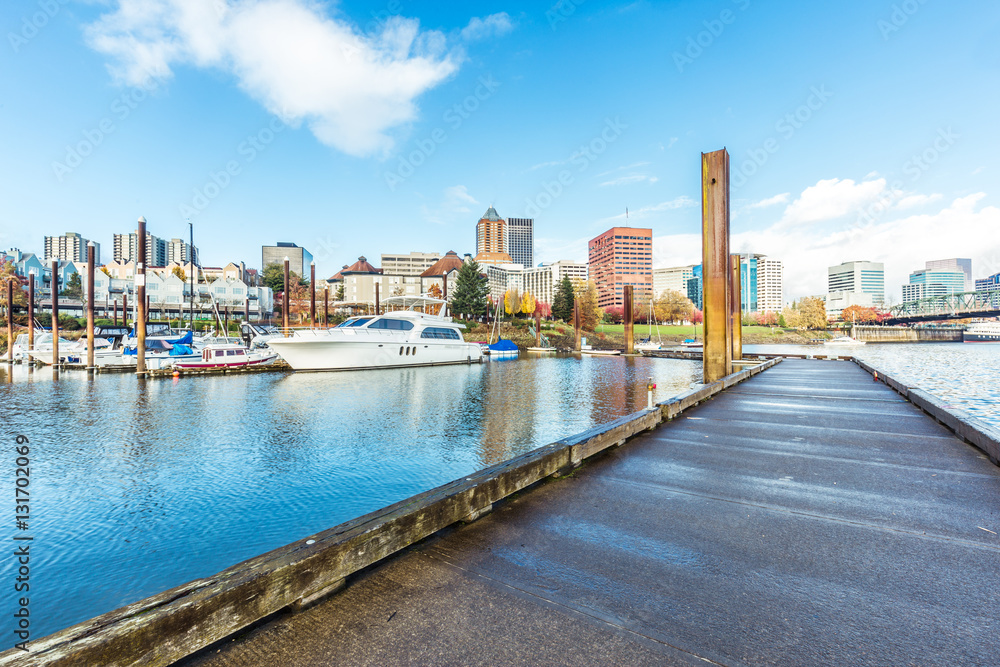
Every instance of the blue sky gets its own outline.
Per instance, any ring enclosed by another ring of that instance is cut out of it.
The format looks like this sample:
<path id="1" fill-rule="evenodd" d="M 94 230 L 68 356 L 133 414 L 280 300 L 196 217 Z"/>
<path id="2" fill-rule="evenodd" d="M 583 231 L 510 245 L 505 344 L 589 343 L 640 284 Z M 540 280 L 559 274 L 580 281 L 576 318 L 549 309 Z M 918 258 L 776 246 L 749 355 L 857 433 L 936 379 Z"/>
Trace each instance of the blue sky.
<path id="1" fill-rule="evenodd" d="M 898 300 L 900 283 L 927 260 L 956 256 L 972 257 L 976 277 L 1000 271 L 1000 211 L 997 207 L 998 79 L 1000 72 L 1000 7 L 994 2 L 925 0 L 812 3 L 729 0 L 686 2 L 431 3 L 406 1 L 316 3 L 305 0 L 155 0 L 135 1 L 16 0 L 2 4 L 0 58 L 0 246 L 42 252 L 42 237 L 74 230 L 101 243 L 110 260 L 112 233 L 132 231 L 140 214 L 159 237 L 186 237 L 189 217 L 206 264 L 260 263 L 260 245 L 291 240 L 313 251 L 322 276 L 359 257 L 416 250 L 474 252 L 474 223 L 491 203 L 503 216 L 536 218 L 536 261 L 585 260 L 587 240 L 629 216 L 632 225 L 653 227 L 655 266 L 699 262 L 700 152 L 727 147 L 733 157 L 733 243 L 736 250 L 764 253 L 786 262 L 786 297 L 824 292 L 826 266 L 855 258 L 886 262 L 888 292 Z"/>

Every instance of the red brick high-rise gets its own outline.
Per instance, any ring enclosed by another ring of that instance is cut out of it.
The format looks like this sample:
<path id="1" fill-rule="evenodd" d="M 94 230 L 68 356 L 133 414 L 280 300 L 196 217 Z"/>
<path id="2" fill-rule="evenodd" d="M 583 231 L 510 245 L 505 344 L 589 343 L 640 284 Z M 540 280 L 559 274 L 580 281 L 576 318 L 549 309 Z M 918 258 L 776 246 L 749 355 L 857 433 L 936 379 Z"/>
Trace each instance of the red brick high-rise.
<path id="1" fill-rule="evenodd" d="M 653 283 L 652 252 L 652 229 L 623 227 L 615 227 L 589 241 L 590 278 L 597 284 L 600 308 L 619 307 L 624 306 L 623 289 L 624 285 L 633 285 L 635 294 L 651 292 Z"/>

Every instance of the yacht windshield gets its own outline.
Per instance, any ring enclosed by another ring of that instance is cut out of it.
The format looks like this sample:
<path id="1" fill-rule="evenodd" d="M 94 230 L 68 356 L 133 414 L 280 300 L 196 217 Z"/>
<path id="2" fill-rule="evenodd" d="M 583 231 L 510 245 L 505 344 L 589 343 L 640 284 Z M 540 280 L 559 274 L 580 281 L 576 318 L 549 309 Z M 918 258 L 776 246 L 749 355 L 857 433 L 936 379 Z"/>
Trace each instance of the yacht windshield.
<path id="1" fill-rule="evenodd" d="M 362 326 L 371 320 L 373 318 L 359 318 L 349 323 L 345 323 L 345 326 L 358 327 Z"/>

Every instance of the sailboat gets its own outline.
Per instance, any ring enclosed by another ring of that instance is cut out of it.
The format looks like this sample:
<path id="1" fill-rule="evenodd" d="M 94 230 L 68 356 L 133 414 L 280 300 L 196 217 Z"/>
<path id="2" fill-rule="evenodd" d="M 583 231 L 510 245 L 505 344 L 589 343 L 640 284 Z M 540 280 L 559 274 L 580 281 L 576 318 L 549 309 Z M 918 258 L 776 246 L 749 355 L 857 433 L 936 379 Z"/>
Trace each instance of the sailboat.
<path id="1" fill-rule="evenodd" d="M 656 341 L 654 342 L 651 335 L 636 344 L 635 348 L 641 352 L 657 351 L 663 349 L 663 345 L 655 315 L 653 305 L 653 298 L 651 297 L 649 301 L 649 312 L 647 322 L 652 321 L 656 332 Z"/>

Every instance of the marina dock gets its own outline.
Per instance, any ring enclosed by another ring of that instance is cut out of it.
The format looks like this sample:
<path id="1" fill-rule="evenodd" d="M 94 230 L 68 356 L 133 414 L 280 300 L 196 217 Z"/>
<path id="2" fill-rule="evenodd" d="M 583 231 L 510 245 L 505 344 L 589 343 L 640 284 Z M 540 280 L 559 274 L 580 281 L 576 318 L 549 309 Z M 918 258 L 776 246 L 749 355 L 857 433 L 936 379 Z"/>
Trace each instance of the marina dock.
<path id="1" fill-rule="evenodd" d="M 995 601 L 1000 579 L 1000 470 L 980 452 L 853 363 L 787 360 L 570 474 L 503 503 L 479 521 L 449 529 L 355 576 L 345 590 L 299 615 L 280 615 L 241 637 L 227 640 L 182 663 L 187 667 L 278 664 L 291 666 L 325 664 L 919 664 L 923 665 L 994 664 L 1000 648 Z"/>

